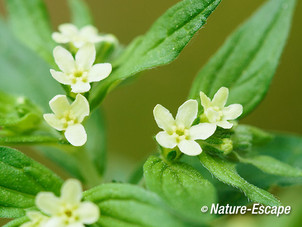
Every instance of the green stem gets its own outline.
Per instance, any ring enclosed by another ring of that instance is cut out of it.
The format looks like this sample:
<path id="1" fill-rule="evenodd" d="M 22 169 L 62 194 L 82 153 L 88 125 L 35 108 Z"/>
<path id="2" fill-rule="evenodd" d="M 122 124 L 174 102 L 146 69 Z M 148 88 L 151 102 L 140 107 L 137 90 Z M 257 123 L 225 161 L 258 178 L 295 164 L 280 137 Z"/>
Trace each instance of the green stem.
<path id="1" fill-rule="evenodd" d="M 81 148 L 80 148 L 75 151 L 71 154 L 76 158 L 78 165 L 78 167 L 88 187 L 92 187 L 98 185 L 102 182 L 102 177 L 98 172 L 87 153 L 85 149 Z"/>

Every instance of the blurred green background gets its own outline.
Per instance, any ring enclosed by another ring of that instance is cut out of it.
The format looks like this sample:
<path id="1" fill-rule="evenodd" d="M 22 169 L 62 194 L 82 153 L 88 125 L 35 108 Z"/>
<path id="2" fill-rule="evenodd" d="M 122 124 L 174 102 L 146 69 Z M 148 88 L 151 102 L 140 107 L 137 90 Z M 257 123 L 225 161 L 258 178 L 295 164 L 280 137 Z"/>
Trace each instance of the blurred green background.
<path id="1" fill-rule="evenodd" d="M 184 50 L 178 59 L 169 65 L 148 71 L 137 80 L 110 93 L 103 103 L 103 107 L 107 121 L 108 139 L 109 175 L 121 180 L 135 167 L 135 163 L 144 160 L 156 147 L 153 137 L 159 130 L 153 119 L 152 111 L 155 105 L 159 103 L 165 106 L 175 114 L 177 109 L 186 99 L 192 82 L 199 70 L 223 43 L 226 37 L 258 8 L 265 1 L 257 0 L 224 0 L 217 9 L 210 17 L 207 23 Z M 301 27 L 302 17 L 302 1 L 298 2 L 294 17 L 292 29 L 278 69 L 269 92 L 265 99 L 255 111 L 246 118 L 242 122 L 269 130 L 302 134 L 302 104 L 301 100 L 302 82 L 302 31 Z M 100 31 L 115 34 L 122 44 L 127 44 L 136 36 L 145 33 L 154 21 L 171 6 L 179 1 L 173 0 L 155 0 L 151 1 L 141 0 L 88 0 L 87 2 L 91 8 L 95 19 L 96 25 Z M 66 0 L 46 0 L 50 13 L 54 30 L 61 24 L 69 21 L 69 12 Z M 3 0 L 0 4 L 0 10 L 4 13 Z"/>

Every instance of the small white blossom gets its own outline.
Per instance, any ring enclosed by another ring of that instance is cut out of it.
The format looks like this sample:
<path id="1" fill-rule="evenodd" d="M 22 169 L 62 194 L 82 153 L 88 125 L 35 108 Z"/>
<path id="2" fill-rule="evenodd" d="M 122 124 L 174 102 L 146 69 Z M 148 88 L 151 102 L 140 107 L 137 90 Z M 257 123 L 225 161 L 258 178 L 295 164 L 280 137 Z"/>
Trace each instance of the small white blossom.
<path id="1" fill-rule="evenodd" d="M 49 220 L 46 225 L 43 225 L 43 227 L 83 227 L 87 224 L 93 224 L 99 219 L 100 213 L 98 206 L 91 202 L 81 202 L 82 198 L 82 189 L 81 185 L 79 181 L 74 179 L 68 179 L 63 185 L 61 189 L 61 195 L 58 199 L 52 192 L 41 192 L 37 195 L 36 200 L 36 204 L 39 209 L 46 214 L 50 216 Z"/>
<path id="2" fill-rule="evenodd" d="M 29 217 L 30 221 L 23 224 L 19 227 L 41 227 L 45 226 L 49 219 L 48 217 L 41 214 L 40 212 L 36 211 L 29 211 L 25 214 Z"/>
<path id="3" fill-rule="evenodd" d="M 90 25 L 85 26 L 79 30 L 75 25 L 67 23 L 59 26 L 59 31 L 61 32 L 53 32 L 52 37 L 55 42 L 65 44 L 70 43 L 77 48 L 79 48 L 83 46 L 88 43 L 95 44 L 104 41 L 110 42 L 114 43 L 117 42 L 116 38 L 112 35 L 99 35 L 97 30 L 94 26 Z"/>
<path id="4" fill-rule="evenodd" d="M 224 87 L 221 87 L 216 93 L 211 101 L 209 97 L 208 97 L 202 92 L 200 92 L 201 105 L 202 105 L 204 109 L 204 113 L 201 116 L 201 121 L 208 122 L 223 128 L 228 129 L 232 128 L 233 124 L 228 121 L 230 120 L 234 120 L 239 117 L 242 113 L 243 109 L 242 105 L 238 104 L 233 104 L 226 107 L 225 106 L 226 103 L 228 98 L 229 92 L 228 88 Z"/>
<path id="5" fill-rule="evenodd" d="M 73 93 L 83 93 L 89 91 L 91 87 L 90 84 L 92 82 L 96 82 L 105 79 L 111 73 L 112 67 L 110 63 L 101 63 L 93 65 L 96 55 L 96 51 L 94 45 L 90 44 L 86 44 L 78 50 L 74 59 L 71 53 L 62 47 L 58 46 L 55 48 L 53 53 L 56 63 L 62 72 L 51 69 L 50 71 L 54 79 L 61 83 L 66 85 L 70 85 Z"/>
<path id="6" fill-rule="evenodd" d="M 163 147 L 172 149 L 177 146 L 182 153 L 192 156 L 198 155 L 202 152 L 202 148 L 200 146 L 195 140 L 204 140 L 210 137 L 214 133 L 216 128 L 214 125 L 207 123 L 201 123 L 192 127 L 192 122 L 196 119 L 198 110 L 198 104 L 196 100 L 188 100 L 183 104 L 179 107 L 175 120 L 171 113 L 167 109 L 160 105 L 156 105 L 153 111 L 154 117 L 159 127 L 164 130 L 160 132 L 156 135 L 156 139 L 159 144 Z"/>
<path id="7" fill-rule="evenodd" d="M 74 102 L 70 105 L 65 95 L 58 95 L 53 98 L 49 103 L 50 107 L 55 114 L 44 114 L 43 116 L 47 123 L 54 128 L 59 131 L 64 131 L 65 138 L 74 146 L 81 146 L 85 144 L 87 140 L 87 135 L 82 123 L 85 117 L 89 115 L 90 111 L 89 104 L 86 98 L 82 95 L 78 94 Z"/>

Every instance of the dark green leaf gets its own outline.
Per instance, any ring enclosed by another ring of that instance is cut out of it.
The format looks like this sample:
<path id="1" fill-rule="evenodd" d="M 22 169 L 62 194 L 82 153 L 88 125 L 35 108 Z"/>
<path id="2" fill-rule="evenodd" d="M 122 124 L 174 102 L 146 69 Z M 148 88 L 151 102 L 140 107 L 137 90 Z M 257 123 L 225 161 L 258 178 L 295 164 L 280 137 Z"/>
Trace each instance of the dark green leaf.
<path id="1" fill-rule="evenodd" d="M 77 27 L 81 28 L 85 26 L 86 25 L 91 25 L 93 24 L 93 20 L 92 15 L 88 6 L 85 1 L 81 0 L 68 0 L 68 3 L 71 11 L 72 23 L 76 25 Z"/>
<path id="2" fill-rule="evenodd" d="M 16 0 L 6 0 L 6 6 L 9 13 L 9 21 L 12 27 L 14 33 L 20 41 L 30 48 L 35 51 L 48 62 L 54 65 L 54 61 L 52 55 L 52 51 L 55 45 L 55 44 L 51 37 L 52 32 L 49 19 L 47 10 L 43 0 L 28 0 L 24 1 Z"/>
<path id="3" fill-rule="evenodd" d="M 0 18 L 0 75 L 1 81 L 0 86 L 0 90 L 11 93 L 27 97 L 44 108 L 44 110 L 48 109 L 48 103 L 50 99 L 61 92 L 60 86 L 51 76 L 49 70 L 49 66 L 34 53 L 29 49 L 20 44 L 13 36 L 4 22 Z M 18 1 L 23 4 L 24 1 Z"/>
<path id="4" fill-rule="evenodd" d="M 166 64 L 172 61 L 177 57 L 193 36 L 205 23 L 209 15 L 213 12 L 220 2 L 222 0 L 183 0 L 171 8 L 155 22 L 149 31 L 144 35 L 142 39 L 126 61 L 117 68 L 107 79 L 102 82 L 92 91 L 92 95 L 89 101 L 94 109 L 102 100 L 108 91 L 125 79 L 147 69 Z"/>
<path id="5" fill-rule="evenodd" d="M 179 221 L 177 217 L 171 215 L 168 211 L 163 208 L 163 204 L 158 196 L 137 186 L 124 184 L 104 184 L 84 192 L 84 199 L 93 202 L 99 206 L 102 215 L 96 224 L 96 226 L 109 227 L 139 227 L 137 226 L 146 227 L 144 226 L 153 227 L 176 227 L 185 226 Z"/>
<path id="6" fill-rule="evenodd" d="M 268 89 L 276 69 L 289 32 L 293 11 L 295 4 L 295 0 L 270 0 L 252 17 L 228 38 L 226 42 L 222 47 L 199 73 L 194 83 L 189 96 L 190 98 L 199 99 L 199 93 L 202 91 L 212 97 L 220 87 L 224 86 L 230 89 L 229 103 L 239 103 L 243 105 L 244 115 L 252 111 L 264 97 Z"/>
<path id="7" fill-rule="evenodd" d="M 34 206 L 35 195 L 41 191 L 52 191 L 58 195 L 62 184 L 62 180 L 47 168 L 29 158 L 22 153 L 16 150 L 4 147 L 0 147 L 0 173 L 1 171 L 0 180 L 0 217 L 10 218 L 23 216 L 25 213 L 25 209 Z"/>
<path id="8" fill-rule="evenodd" d="M 216 202 L 216 191 L 213 185 L 208 180 L 204 179 L 199 172 L 190 166 L 184 163 L 176 163 L 170 164 L 166 163 L 161 159 L 159 157 L 151 156 L 144 165 L 144 175 L 146 184 L 149 189 L 159 195 L 174 209 L 179 212 L 179 216 L 183 217 L 192 223 L 203 223 L 207 221 L 211 218 L 209 215 L 202 213 L 200 209 L 205 205 L 209 207 Z"/>
<path id="9" fill-rule="evenodd" d="M 219 180 L 223 182 L 241 190 L 251 201 L 260 203 L 264 205 L 276 206 L 280 205 L 280 203 L 272 194 L 249 183 L 241 177 L 239 175 L 236 170 L 236 165 L 228 161 L 222 160 L 221 158 L 215 157 L 209 155 L 204 151 L 199 157 L 202 164 L 206 168 Z"/>

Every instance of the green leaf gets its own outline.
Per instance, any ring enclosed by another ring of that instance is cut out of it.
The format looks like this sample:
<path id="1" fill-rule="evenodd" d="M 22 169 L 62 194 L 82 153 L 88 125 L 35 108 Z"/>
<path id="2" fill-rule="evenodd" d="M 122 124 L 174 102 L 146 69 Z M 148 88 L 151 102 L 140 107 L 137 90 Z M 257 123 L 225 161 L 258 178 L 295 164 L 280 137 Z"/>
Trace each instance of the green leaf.
<path id="1" fill-rule="evenodd" d="M 205 24 L 206 20 L 219 4 L 221 0 L 183 0 L 171 8 L 155 22 L 149 31 L 144 35 L 142 39 L 126 61 L 113 71 L 111 75 L 92 90 L 92 95 L 89 101 L 94 109 L 102 100 L 108 91 L 125 79 L 145 70 L 169 63 L 175 59 L 197 31 Z"/>
<path id="2" fill-rule="evenodd" d="M 204 179 L 199 172 L 190 166 L 184 163 L 176 163 L 170 164 L 166 163 L 161 159 L 159 157 L 151 156 L 144 165 L 144 175 L 146 184 L 149 190 L 155 192 L 159 195 L 174 209 L 179 212 L 179 216 L 183 217 L 192 223 L 203 223 L 209 220 L 212 217 L 203 213 L 199 210 L 205 205 L 209 207 L 216 202 L 216 191 L 213 185 L 208 180 Z"/>
<path id="3" fill-rule="evenodd" d="M 165 211 L 163 204 L 158 196 L 137 186 L 125 184 L 104 184 L 84 192 L 84 199 L 93 202 L 99 206 L 102 216 L 94 226 L 111 227 L 134 227 L 138 226 L 159 227 L 159 226 L 166 227 L 176 227 L 185 226 L 176 217 L 171 215 L 166 209 Z"/>
<path id="4" fill-rule="evenodd" d="M 87 151 L 90 158 L 94 164 L 101 176 L 102 175 L 103 175 L 105 171 L 107 158 L 106 152 L 107 146 L 106 130 L 105 125 L 104 115 L 99 110 L 95 110 L 92 114 L 88 120 L 85 124 L 85 127 L 87 132 L 88 138 L 86 146 L 86 151 Z"/>
<path id="5" fill-rule="evenodd" d="M 19 218 L 12 221 L 11 221 L 2 227 L 18 227 L 25 223 L 29 221 L 29 218 L 26 216 Z"/>
<path id="6" fill-rule="evenodd" d="M 300 169 L 302 165 L 302 139 L 300 136 L 296 136 L 283 134 L 276 134 L 274 139 L 266 145 L 259 147 L 255 147 L 254 152 L 260 155 L 270 156 L 294 168 Z M 272 185 L 289 186 L 289 185 L 302 184 L 302 177 L 288 177 L 276 176 L 269 174 L 265 174 L 260 171 L 251 165 L 240 164 L 238 170 L 243 177 L 251 182 L 264 188 L 268 188 Z"/>
<path id="7" fill-rule="evenodd" d="M 302 170 L 291 166 L 276 159 L 269 156 L 261 155 L 255 155 L 257 156 L 249 157 L 239 157 L 239 160 L 244 163 L 253 165 L 264 172 L 267 173 L 275 175 L 283 176 L 288 177 L 302 177 Z"/>
<path id="8" fill-rule="evenodd" d="M 228 161 L 222 160 L 221 158 L 215 157 L 209 155 L 204 151 L 199 157 L 202 164 L 206 168 L 219 180 L 225 183 L 241 190 L 251 201 L 260 203 L 264 205 L 273 206 L 277 206 L 281 204 L 272 194 L 249 183 L 245 180 L 237 173 L 235 164 Z"/>
<path id="9" fill-rule="evenodd" d="M 24 1 L 16 0 L 6 0 L 6 7 L 9 13 L 9 21 L 14 33 L 20 41 L 30 48 L 35 51 L 48 62 L 51 64 L 55 64 L 52 55 L 52 51 L 55 45 L 55 44 L 51 37 L 52 33 L 50 22 L 47 10 L 43 0 L 28 0 Z"/>
<path id="10" fill-rule="evenodd" d="M 71 12 L 72 23 L 76 25 L 77 27 L 81 28 L 85 26 L 86 25 L 90 25 L 94 24 L 93 21 L 92 15 L 88 6 L 85 1 L 79 0 L 68 0 L 68 2 Z"/>
<path id="11" fill-rule="evenodd" d="M 25 96 L 37 104 L 44 108 L 44 110 L 49 109 L 48 104 L 49 100 L 57 94 L 61 94 L 62 90 L 59 84 L 52 78 L 49 72 L 49 66 L 34 53 L 29 49 L 20 44 L 11 33 L 4 22 L 0 18 L 0 78 L 1 76 L 0 90 L 18 95 Z M 28 1 L 18 1 L 23 4 Z"/>
<path id="12" fill-rule="evenodd" d="M 230 95 L 227 103 L 239 103 L 243 105 L 244 115 L 252 111 L 265 96 L 277 67 L 283 49 L 288 36 L 295 4 L 295 0 L 270 0 L 244 24 L 231 35 L 222 47 L 199 73 L 193 84 L 189 97 L 195 99 L 199 99 L 199 93 L 202 91 L 212 97 L 220 87 L 224 86 L 230 88 Z"/>
<path id="13" fill-rule="evenodd" d="M 62 180 L 47 168 L 29 158 L 22 153 L 16 150 L 4 147 L 0 147 L 0 173 L 1 171 L 0 180 L 0 217 L 7 218 L 13 218 L 25 215 L 25 209 L 30 208 L 35 206 L 34 201 L 36 194 L 41 191 L 51 191 L 58 195 L 62 184 Z"/>

